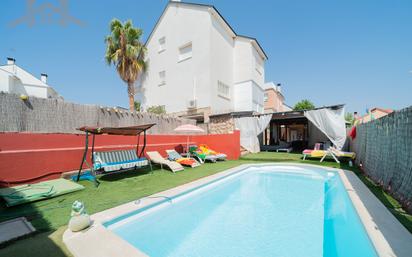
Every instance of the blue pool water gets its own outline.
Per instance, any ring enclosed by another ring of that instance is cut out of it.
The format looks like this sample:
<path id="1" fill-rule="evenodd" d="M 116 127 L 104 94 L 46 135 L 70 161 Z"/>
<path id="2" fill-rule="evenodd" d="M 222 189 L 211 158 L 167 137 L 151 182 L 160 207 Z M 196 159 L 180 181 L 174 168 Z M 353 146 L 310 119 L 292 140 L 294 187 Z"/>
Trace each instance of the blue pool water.
<path id="1" fill-rule="evenodd" d="M 150 256 L 220 256 L 224 257 L 259 256 L 304 256 L 308 257 L 323 256 L 360 256 L 364 257 L 377 255 L 349 198 L 338 175 L 320 168 L 305 168 L 290 166 L 267 166 L 249 168 L 223 179 L 141 212 L 127 215 L 106 224 L 113 232 L 137 248 Z"/>

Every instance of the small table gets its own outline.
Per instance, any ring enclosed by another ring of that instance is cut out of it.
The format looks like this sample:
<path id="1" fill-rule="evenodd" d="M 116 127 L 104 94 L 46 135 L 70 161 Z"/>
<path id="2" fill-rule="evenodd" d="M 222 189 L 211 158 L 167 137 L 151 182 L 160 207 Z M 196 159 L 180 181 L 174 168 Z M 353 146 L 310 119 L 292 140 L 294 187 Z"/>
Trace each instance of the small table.
<path id="1" fill-rule="evenodd" d="M 277 152 L 285 152 L 289 153 L 294 149 L 291 147 L 289 148 L 280 148 L 275 151 Z"/>

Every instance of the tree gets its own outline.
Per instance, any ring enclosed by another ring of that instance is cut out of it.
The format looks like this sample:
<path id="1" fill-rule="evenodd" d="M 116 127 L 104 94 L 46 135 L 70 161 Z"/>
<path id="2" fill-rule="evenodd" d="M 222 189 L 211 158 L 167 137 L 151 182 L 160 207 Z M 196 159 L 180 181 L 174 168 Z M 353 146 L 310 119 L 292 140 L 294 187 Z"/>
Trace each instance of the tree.
<path id="1" fill-rule="evenodd" d="M 147 108 L 147 112 L 149 113 L 160 114 L 164 114 L 166 113 L 165 106 L 163 105 L 158 105 L 154 106 L 151 106 Z"/>
<path id="2" fill-rule="evenodd" d="M 105 59 L 108 65 L 114 65 L 121 79 L 127 84 L 127 88 L 129 100 L 129 105 L 130 111 L 135 111 L 135 106 L 134 101 L 135 89 L 134 85 L 140 74 L 146 71 L 147 67 L 147 63 L 145 61 L 146 48 L 142 42 L 140 42 L 140 38 L 143 33 L 141 29 L 133 27 L 133 23 L 129 20 L 123 23 L 117 19 L 113 19 L 110 24 L 110 28 L 111 34 L 105 37 L 106 49 Z"/>
<path id="3" fill-rule="evenodd" d="M 350 123 L 352 126 L 354 122 L 354 117 L 352 113 L 347 112 L 344 117 L 346 121 Z"/>
<path id="4" fill-rule="evenodd" d="M 304 110 L 311 110 L 315 108 L 314 104 L 310 101 L 306 99 L 305 99 L 303 100 L 302 100 L 295 104 L 295 107 L 294 105 L 293 110 L 297 111 Z"/>
<path id="5" fill-rule="evenodd" d="M 134 101 L 134 107 L 137 112 L 140 112 L 141 110 L 141 103 L 137 101 Z"/>

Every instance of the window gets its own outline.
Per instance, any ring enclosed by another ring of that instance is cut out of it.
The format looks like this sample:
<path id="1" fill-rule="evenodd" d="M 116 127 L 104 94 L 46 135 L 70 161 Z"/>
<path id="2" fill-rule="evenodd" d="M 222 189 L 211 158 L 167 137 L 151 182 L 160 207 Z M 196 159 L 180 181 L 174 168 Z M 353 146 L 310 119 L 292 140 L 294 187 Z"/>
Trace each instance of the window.
<path id="1" fill-rule="evenodd" d="M 263 61 L 259 56 L 255 56 L 255 68 L 257 72 L 261 75 L 263 74 Z"/>
<path id="2" fill-rule="evenodd" d="M 165 85 L 166 83 L 166 71 L 163 71 L 159 72 L 159 86 Z"/>
<path id="3" fill-rule="evenodd" d="M 268 100 L 268 93 L 264 93 L 264 102 L 267 102 Z"/>
<path id="4" fill-rule="evenodd" d="M 159 49 L 158 51 L 159 53 L 164 51 L 165 49 L 166 51 L 166 45 L 165 47 L 166 41 L 165 37 L 163 37 L 159 39 Z"/>
<path id="5" fill-rule="evenodd" d="M 220 81 L 218 81 L 218 95 L 224 98 L 225 98 L 229 99 L 230 97 L 230 90 L 229 86 Z"/>
<path id="6" fill-rule="evenodd" d="M 192 43 L 190 42 L 184 45 L 179 48 L 179 62 L 186 60 L 192 57 Z"/>

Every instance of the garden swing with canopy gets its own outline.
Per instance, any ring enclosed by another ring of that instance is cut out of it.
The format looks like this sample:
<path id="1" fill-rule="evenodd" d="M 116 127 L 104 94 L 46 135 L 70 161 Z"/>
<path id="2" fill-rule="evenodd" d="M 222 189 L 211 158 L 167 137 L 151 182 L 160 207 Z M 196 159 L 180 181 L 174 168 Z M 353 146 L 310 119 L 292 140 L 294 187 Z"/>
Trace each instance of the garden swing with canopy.
<path id="1" fill-rule="evenodd" d="M 97 174 L 104 174 L 121 172 L 121 171 L 134 168 L 143 167 L 149 165 L 151 166 L 150 162 L 143 156 L 146 145 L 146 131 L 157 124 L 147 124 L 143 125 L 122 127 L 103 127 L 85 126 L 76 129 L 85 132 L 85 147 L 78 174 L 71 178 L 77 182 L 82 179 L 85 180 L 90 180 L 94 181 L 95 185 L 98 186 L 99 182 L 96 177 Z M 95 135 L 104 135 L 102 134 L 114 135 L 137 136 L 137 140 L 136 149 L 124 150 L 100 151 L 95 151 Z M 89 147 L 89 135 L 92 134 L 91 155 L 91 166 L 87 161 L 87 154 Z M 81 174 L 84 162 L 90 168 L 90 172 Z M 143 144 L 139 153 L 140 136 L 143 132 Z"/>

